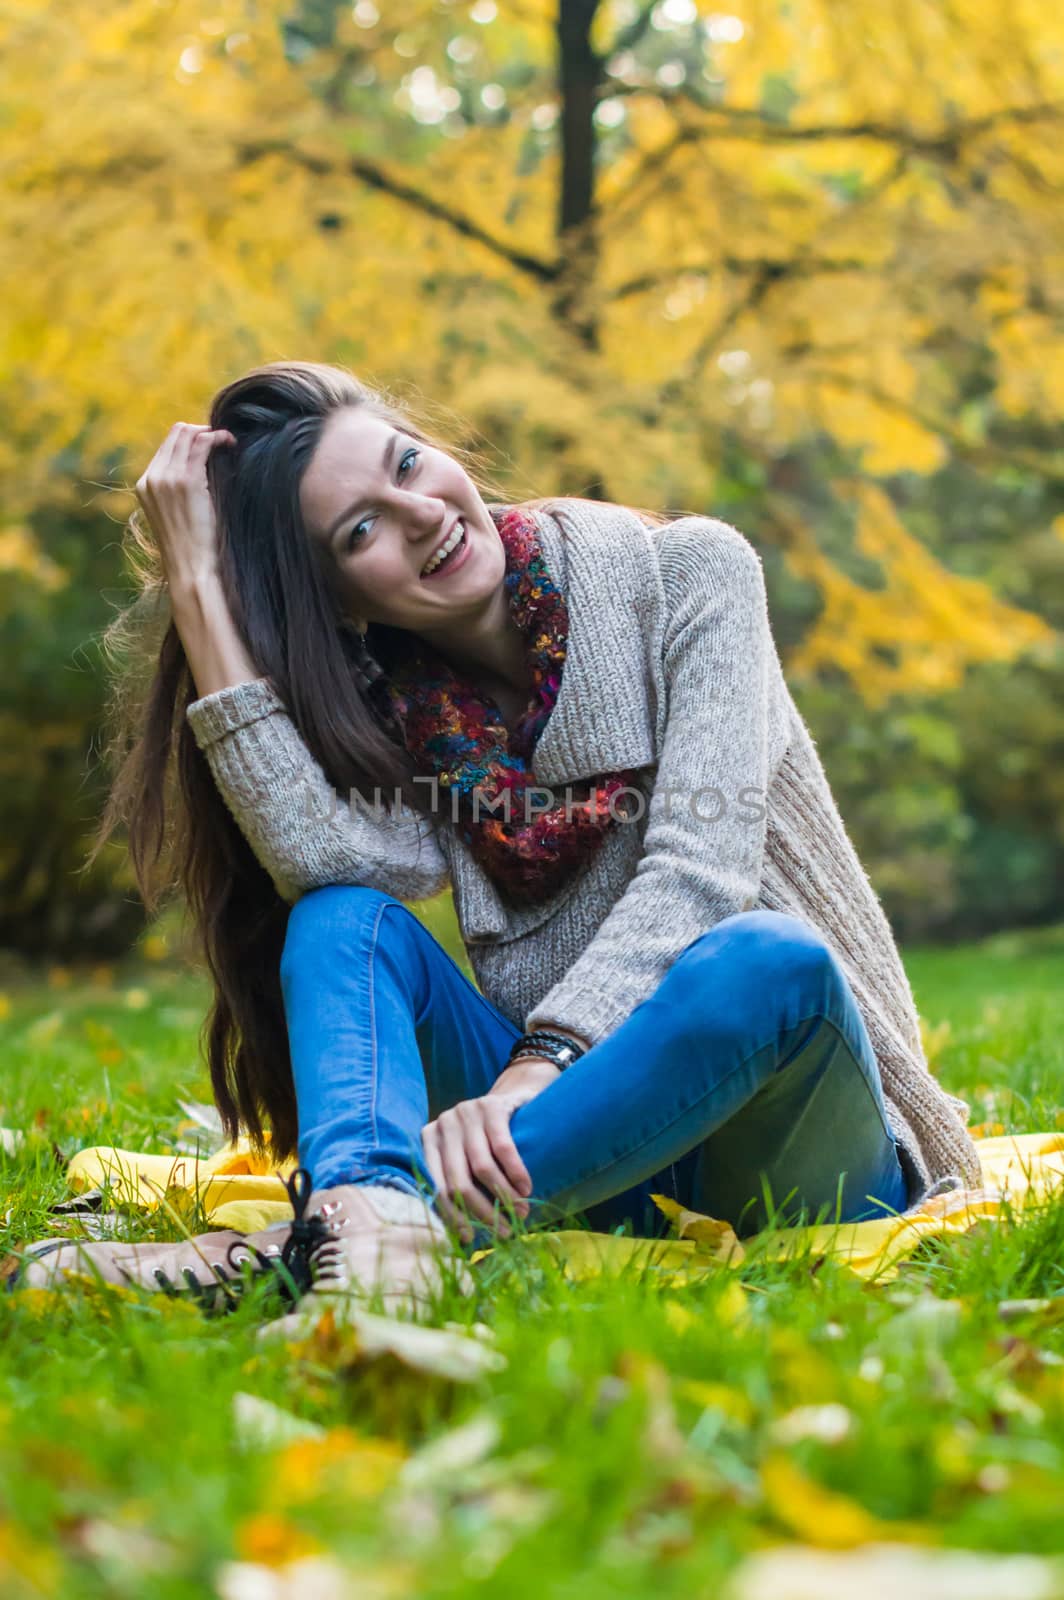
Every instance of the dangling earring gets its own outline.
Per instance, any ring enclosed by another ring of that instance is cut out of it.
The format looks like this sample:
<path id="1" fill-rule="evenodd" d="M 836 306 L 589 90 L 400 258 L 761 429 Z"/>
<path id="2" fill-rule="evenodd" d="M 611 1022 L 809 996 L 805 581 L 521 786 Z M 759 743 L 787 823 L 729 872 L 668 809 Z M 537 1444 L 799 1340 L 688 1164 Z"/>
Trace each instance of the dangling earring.
<path id="1" fill-rule="evenodd" d="M 355 636 L 354 641 L 356 655 L 355 672 L 365 692 L 377 703 L 387 705 L 386 697 L 382 694 L 383 682 L 386 678 L 384 670 L 369 649 L 367 637 L 369 623 L 364 619 L 347 618 L 345 624 Z"/>

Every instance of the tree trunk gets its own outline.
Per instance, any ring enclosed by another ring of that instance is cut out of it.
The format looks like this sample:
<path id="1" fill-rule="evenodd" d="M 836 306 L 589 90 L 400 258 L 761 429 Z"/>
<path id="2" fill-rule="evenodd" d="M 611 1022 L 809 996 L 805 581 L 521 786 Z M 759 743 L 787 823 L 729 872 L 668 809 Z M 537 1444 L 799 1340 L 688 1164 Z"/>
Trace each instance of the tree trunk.
<path id="1" fill-rule="evenodd" d="M 594 184 L 595 138 L 593 116 L 604 64 L 591 47 L 590 33 L 599 0 L 559 0 L 556 31 L 558 44 L 562 166 L 558 221 L 558 254 L 560 273 L 552 300 L 552 312 L 589 350 L 598 351 L 598 332 L 590 292 L 594 284 L 598 262 Z"/>

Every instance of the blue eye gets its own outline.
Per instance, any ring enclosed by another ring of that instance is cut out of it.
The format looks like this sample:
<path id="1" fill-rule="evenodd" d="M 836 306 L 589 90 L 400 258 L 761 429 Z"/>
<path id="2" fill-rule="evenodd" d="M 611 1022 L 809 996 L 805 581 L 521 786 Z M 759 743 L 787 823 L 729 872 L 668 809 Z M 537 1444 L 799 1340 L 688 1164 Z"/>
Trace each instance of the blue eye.
<path id="1" fill-rule="evenodd" d="M 367 518 L 353 527 L 346 542 L 348 551 L 352 549 L 368 535 L 359 535 L 359 530 L 365 526 Z M 397 476 L 402 473 L 403 465 L 412 457 L 420 456 L 420 451 L 412 448 L 406 451 L 400 459 L 397 470 Z"/>

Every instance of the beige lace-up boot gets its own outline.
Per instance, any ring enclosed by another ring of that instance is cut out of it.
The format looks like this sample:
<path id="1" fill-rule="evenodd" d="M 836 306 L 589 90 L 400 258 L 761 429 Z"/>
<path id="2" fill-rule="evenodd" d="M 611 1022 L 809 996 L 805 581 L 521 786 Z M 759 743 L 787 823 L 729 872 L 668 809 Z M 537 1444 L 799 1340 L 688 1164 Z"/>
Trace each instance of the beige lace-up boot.
<path id="1" fill-rule="evenodd" d="M 267 1325 L 261 1335 L 298 1339 L 309 1334 L 327 1309 L 341 1320 L 346 1309 L 366 1304 L 379 1290 L 385 1313 L 404 1312 L 419 1318 L 431 1310 L 436 1296 L 449 1284 L 468 1296 L 475 1292 L 475 1282 L 446 1226 L 429 1202 L 394 1185 L 359 1183 L 314 1191 L 305 1205 L 306 1224 L 318 1236 L 307 1249 L 313 1285 L 291 1315 Z"/>
<path id="2" fill-rule="evenodd" d="M 250 1262 L 253 1276 L 275 1271 L 291 1303 L 309 1283 L 309 1274 L 293 1273 L 294 1285 L 280 1266 L 288 1265 L 286 1248 L 292 1224 L 282 1224 L 251 1235 L 222 1229 L 175 1242 L 154 1242 L 41 1240 L 24 1248 L 22 1263 L 9 1282 L 9 1288 L 60 1288 L 75 1277 L 113 1285 L 190 1296 L 205 1309 L 218 1309 L 236 1305 L 245 1283 L 245 1264 Z"/>
<path id="3" fill-rule="evenodd" d="M 340 1316 L 348 1305 L 368 1300 L 379 1290 L 384 1311 L 424 1315 L 442 1288 L 451 1285 L 471 1295 L 476 1285 L 446 1227 L 429 1202 L 395 1185 L 359 1183 L 311 1192 L 310 1176 L 301 1168 L 287 1182 L 295 1219 L 255 1234 L 215 1231 L 175 1243 L 107 1241 L 42 1241 L 24 1248 L 22 1263 L 6 1287 L 56 1288 L 78 1275 L 109 1284 L 190 1296 L 208 1311 L 231 1309 L 238 1303 L 247 1278 L 273 1273 L 295 1312 L 283 1321 L 266 1325 L 293 1338 L 310 1331 L 328 1307 Z"/>

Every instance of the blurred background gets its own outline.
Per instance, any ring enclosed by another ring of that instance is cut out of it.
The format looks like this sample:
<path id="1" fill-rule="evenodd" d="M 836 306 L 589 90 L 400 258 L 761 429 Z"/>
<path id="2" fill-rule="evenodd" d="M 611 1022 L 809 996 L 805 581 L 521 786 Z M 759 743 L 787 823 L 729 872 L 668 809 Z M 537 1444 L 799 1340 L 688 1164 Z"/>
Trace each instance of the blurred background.
<path id="1" fill-rule="evenodd" d="M 212 392 L 254 363 L 285 358 L 339 361 L 396 396 L 431 405 L 448 440 L 472 450 L 514 499 L 562 492 L 727 518 L 762 552 L 778 650 L 860 856 L 902 939 L 947 942 L 1061 919 L 1064 904 L 1064 14 L 1040 0 L 738 0 L 719 9 L 700 0 L 434 0 L 201 0 L 0 0 L 6 46 L 0 54 L 0 223 L 8 280 L 0 312 L 0 726 L 0 945 L 9 963 L 110 961 L 135 947 L 163 956 L 169 933 L 148 928 L 119 844 L 80 874 L 107 783 L 97 755 L 107 683 L 98 635 L 131 590 L 120 547 L 134 484 L 174 420 L 203 421 Z"/>

